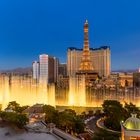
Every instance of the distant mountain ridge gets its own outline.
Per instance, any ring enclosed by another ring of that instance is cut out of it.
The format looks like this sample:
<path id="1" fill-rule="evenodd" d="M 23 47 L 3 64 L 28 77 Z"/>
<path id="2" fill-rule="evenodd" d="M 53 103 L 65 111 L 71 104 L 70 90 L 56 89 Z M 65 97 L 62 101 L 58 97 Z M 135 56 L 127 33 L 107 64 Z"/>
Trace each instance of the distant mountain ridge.
<path id="1" fill-rule="evenodd" d="M 112 72 L 120 72 L 125 73 L 123 72 L 131 73 L 138 72 L 138 69 L 133 69 L 123 70 L 119 69 L 121 70 L 112 70 Z"/>
<path id="2" fill-rule="evenodd" d="M 32 72 L 32 67 L 26 67 L 24 68 L 21 67 L 17 68 L 9 70 L 0 70 L 0 73 L 8 73 L 21 74 L 31 74 Z M 110 72 L 115 73 L 120 72 L 124 73 L 125 72 L 129 73 L 138 72 L 138 69 L 131 69 L 125 70 L 121 69 L 123 70 L 119 69 L 121 70 L 113 70 Z"/>
<path id="3" fill-rule="evenodd" d="M 32 72 L 32 67 L 28 67 L 24 68 L 21 67 L 17 68 L 9 70 L 0 70 L 0 73 L 8 73 L 21 74 L 31 74 Z"/>

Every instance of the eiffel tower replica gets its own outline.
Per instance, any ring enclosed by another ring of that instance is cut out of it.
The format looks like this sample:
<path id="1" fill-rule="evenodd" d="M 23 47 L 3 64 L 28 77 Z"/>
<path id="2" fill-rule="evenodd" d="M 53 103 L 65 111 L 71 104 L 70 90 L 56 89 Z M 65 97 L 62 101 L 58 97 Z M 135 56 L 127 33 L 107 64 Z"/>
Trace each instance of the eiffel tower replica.
<path id="1" fill-rule="evenodd" d="M 87 19 L 84 25 L 84 44 L 82 57 L 79 69 L 77 73 L 75 74 L 79 77 L 84 75 L 85 76 L 86 84 L 87 86 L 92 84 L 94 80 L 95 81 L 97 79 L 98 75 L 99 74 L 95 72 L 92 64 L 89 46 L 88 31 L 88 23 Z"/>

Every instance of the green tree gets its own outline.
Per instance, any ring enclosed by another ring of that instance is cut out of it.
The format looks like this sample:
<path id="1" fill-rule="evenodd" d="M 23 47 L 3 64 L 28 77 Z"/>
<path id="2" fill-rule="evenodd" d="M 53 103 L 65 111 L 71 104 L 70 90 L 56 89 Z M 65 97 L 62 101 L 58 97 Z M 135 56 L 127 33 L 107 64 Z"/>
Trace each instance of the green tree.
<path id="1" fill-rule="evenodd" d="M 27 106 L 20 106 L 16 108 L 16 112 L 18 113 L 22 113 L 23 111 L 29 107 L 30 106 L 25 105 Z"/>
<path id="2" fill-rule="evenodd" d="M 0 111 L 0 118 L 4 121 L 5 121 L 6 113 L 7 112 Z"/>
<path id="3" fill-rule="evenodd" d="M 25 125 L 27 125 L 25 124 L 29 121 L 26 115 L 24 114 L 19 114 L 16 116 L 15 123 L 19 128 L 21 128 Z"/>
<path id="4" fill-rule="evenodd" d="M 82 112 L 80 115 L 81 118 L 84 119 L 85 119 L 87 115 L 86 112 Z"/>
<path id="5" fill-rule="evenodd" d="M 94 115 L 94 114 L 93 110 L 89 110 L 87 115 L 89 116 L 87 117 L 90 117 Z"/>
<path id="6" fill-rule="evenodd" d="M 95 112 L 95 116 L 98 116 L 102 114 L 101 111 L 102 110 L 97 109 Z"/>
<path id="7" fill-rule="evenodd" d="M 58 111 L 52 106 L 48 105 L 44 105 L 43 108 L 43 110 L 46 115 L 45 119 L 46 123 L 55 123 L 57 125 L 59 123 L 58 120 Z"/>
<path id="8" fill-rule="evenodd" d="M 78 116 L 75 118 L 75 132 L 78 133 L 83 133 L 84 131 L 85 125 L 83 120 Z"/>
<path id="9" fill-rule="evenodd" d="M 67 109 L 61 112 L 59 112 L 53 107 L 49 105 L 44 105 L 43 108 L 43 110 L 46 115 L 46 123 L 55 123 L 57 127 L 69 133 L 80 133 L 84 131 L 84 126 L 85 128 L 84 121 L 79 117 L 81 116 L 76 115 L 76 112 L 75 111 L 71 109 Z"/>
<path id="10" fill-rule="evenodd" d="M 67 111 L 62 111 L 64 112 L 60 112 L 59 115 L 59 127 L 64 130 L 68 132 L 71 132 L 69 131 L 74 130 L 75 126 L 74 122 L 74 118 L 73 114 L 72 114 Z"/>
<path id="11" fill-rule="evenodd" d="M 140 111 L 138 107 L 135 107 L 137 106 L 131 103 L 127 104 L 129 103 L 125 103 L 124 108 L 125 112 L 124 113 L 125 119 L 126 119 L 131 116 L 132 113 L 136 113 L 139 117 L 140 115 Z"/>
<path id="12" fill-rule="evenodd" d="M 121 103 L 115 100 L 105 100 L 102 106 L 103 108 L 103 110 L 105 114 L 106 118 L 104 122 L 105 126 L 114 130 L 120 131 L 119 130 L 121 129 L 120 124 L 121 121 L 124 120 L 124 110 L 122 104 L 119 104 Z"/>
<path id="13" fill-rule="evenodd" d="M 21 113 L 30 106 L 25 105 L 27 106 L 20 106 L 20 104 L 15 101 L 12 101 L 11 103 L 10 101 L 6 109 L 11 109 L 17 113 Z"/>
<path id="14" fill-rule="evenodd" d="M 28 122 L 28 120 L 27 116 L 23 114 L 19 114 L 14 112 L 0 112 L 0 116 L 2 119 L 2 120 L 13 124 L 19 127 L 20 128 L 25 127 L 23 126 L 27 124 L 26 123 Z"/>
<path id="15" fill-rule="evenodd" d="M 7 109 L 11 109 L 16 112 L 17 112 L 17 111 L 20 106 L 16 101 L 13 101 L 9 102 L 9 103 L 7 107 Z"/>
<path id="16" fill-rule="evenodd" d="M 93 140 L 119 140 L 120 135 L 119 134 L 115 134 L 104 130 L 99 129 L 99 131 L 94 133 Z"/>
<path id="17" fill-rule="evenodd" d="M 49 105 L 45 105 L 43 106 L 43 110 L 45 113 L 54 112 L 55 110 L 55 108 L 53 106 Z"/>
<path id="18" fill-rule="evenodd" d="M 84 128 L 85 126 L 84 121 L 79 117 L 81 116 L 76 115 L 75 111 L 70 109 L 67 110 L 67 109 L 64 111 L 59 113 L 59 127 L 64 130 L 70 133 L 80 133 L 84 132 Z"/>
<path id="19" fill-rule="evenodd" d="M 65 113 L 66 111 L 67 113 L 72 115 L 75 116 L 76 116 L 76 112 L 74 110 L 70 109 L 65 109 Z"/>

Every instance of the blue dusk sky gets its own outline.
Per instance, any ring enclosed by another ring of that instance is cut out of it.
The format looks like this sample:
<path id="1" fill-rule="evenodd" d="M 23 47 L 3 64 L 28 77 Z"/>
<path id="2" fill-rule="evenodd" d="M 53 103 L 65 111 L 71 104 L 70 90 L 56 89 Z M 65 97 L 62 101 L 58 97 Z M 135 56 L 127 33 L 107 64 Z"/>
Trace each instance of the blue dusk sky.
<path id="1" fill-rule="evenodd" d="M 83 48 L 83 25 L 86 19 L 88 19 L 89 25 L 89 35 L 90 47 L 96 48 L 101 46 L 106 45 L 111 47 L 111 66 L 113 70 L 122 69 L 137 69 L 140 65 L 140 0 L 0 0 L 0 69 L 12 69 L 18 67 L 26 67 L 31 66 L 33 61 L 38 59 L 39 54 L 45 53 L 59 58 L 61 62 L 66 62 L 67 56 L 67 48 L 72 47 Z"/>

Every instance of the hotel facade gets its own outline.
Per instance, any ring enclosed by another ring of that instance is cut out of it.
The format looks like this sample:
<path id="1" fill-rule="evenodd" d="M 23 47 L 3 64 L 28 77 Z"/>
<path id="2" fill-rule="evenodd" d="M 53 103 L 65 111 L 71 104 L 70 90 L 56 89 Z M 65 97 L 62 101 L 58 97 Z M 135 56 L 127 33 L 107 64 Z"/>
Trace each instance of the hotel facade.
<path id="1" fill-rule="evenodd" d="M 103 47 L 92 49 L 94 48 L 90 48 L 90 56 L 94 72 L 97 72 L 101 77 L 103 76 L 108 77 L 110 75 L 111 69 L 111 54 L 110 47 L 108 46 L 101 46 Z M 78 49 L 73 47 L 69 47 L 71 48 L 68 48 L 67 55 L 67 70 L 68 76 L 74 76 L 79 69 L 82 58 L 83 49 Z"/>
<path id="2" fill-rule="evenodd" d="M 39 57 L 39 62 L 35 61 L 34 61 L 32 66 L 33 68 L 33 79 L 36 80 L 37 80 L 37 82 L 44 84 L 56 83 L 58 79 L 58 68 L 59 62 L 58 58 L 50 56 L 46 54 L 41 54 Z"/>
<path id="3" fill-rule="evenodd" d="M 33 79 L 38 80 L 39 80 L 39 62 L 35 61 L 32 63 L 33 71 Z"/>

